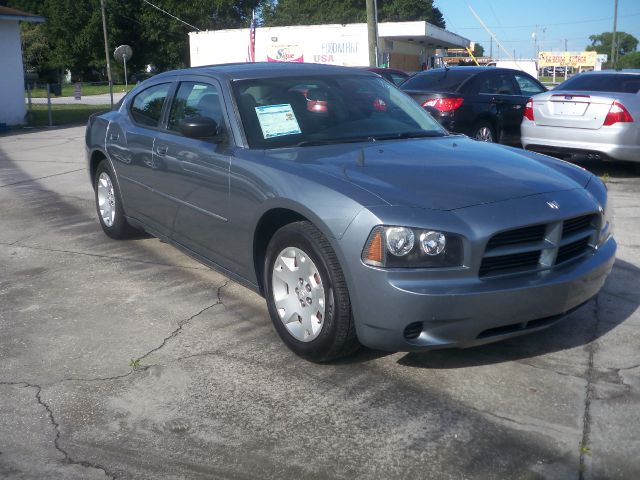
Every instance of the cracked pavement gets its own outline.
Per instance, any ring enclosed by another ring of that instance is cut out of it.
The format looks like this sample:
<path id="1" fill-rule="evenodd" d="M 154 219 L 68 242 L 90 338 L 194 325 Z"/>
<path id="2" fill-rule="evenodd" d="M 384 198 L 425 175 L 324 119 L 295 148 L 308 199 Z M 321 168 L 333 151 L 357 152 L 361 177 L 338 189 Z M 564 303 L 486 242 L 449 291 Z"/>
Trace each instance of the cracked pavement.
<path id="1" fill-rule="evenodd" d="M 84 162 L 83 127 L 61 129 L 24 131 L 0 138 L 0 478 L 16 479 L 299 478 L 372 478 L 619 479 L 640 478 L 640 309 L 640 216 L 638 206 L 640 179 L 629 166 L 597 163 L 583 164 L 599 174 L 608 173 L 610 194 L 616 213 L 616 236 L 620 246 L 613 273 L 597 298 L 550 330 L 469 350 L 445 350 L 419 354 L 392 354 L 363 350 L 353 357 L 328 365 L 315 365 L 296 358 L 282 344 L 272 328 L 263 299 L 154 238 L 144 237 L 124 242 L 110 240 L 99 229 Z"/>

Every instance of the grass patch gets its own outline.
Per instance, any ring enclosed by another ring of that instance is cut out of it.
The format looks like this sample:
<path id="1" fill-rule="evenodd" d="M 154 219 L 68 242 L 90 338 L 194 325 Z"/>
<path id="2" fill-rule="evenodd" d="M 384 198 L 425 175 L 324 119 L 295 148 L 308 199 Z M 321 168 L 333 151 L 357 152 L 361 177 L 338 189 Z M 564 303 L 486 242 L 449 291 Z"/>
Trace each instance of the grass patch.
<path id="1" fill-rule="evenodd" d="M 109 94 L 109 85 L 84 85 L 83 83 L 81 92 L 82 96 L 86 96 L 104 94 Z M 61 96 L 68 96 L 73 97 L 75 93 L 75 88 L 73 84 L 63 84 L 61 92 Z M 47 98 L 47 93 L 46 88 L 38 88 L 31 90 L 31 98 Z M 131 84 L 126 89 L 124 85 L 117 85 L 113 84 L 113 93 L 129 91 L 136 86 Z M 26 91 L 25 96 L 26 98 Z"/>
<path id="2" fill-rule="evenodd" d="M 59 105 L 52 105 L 52 122 L 54 126 L 85 123 L 90 115 L 97 112 L 110 111 L 110 105 L 64 104 Z M 31 121 L 29 123 L 30 126 L 48 126 L 48 109 L 47 105 L 37 105 L 33 104 Z"/>

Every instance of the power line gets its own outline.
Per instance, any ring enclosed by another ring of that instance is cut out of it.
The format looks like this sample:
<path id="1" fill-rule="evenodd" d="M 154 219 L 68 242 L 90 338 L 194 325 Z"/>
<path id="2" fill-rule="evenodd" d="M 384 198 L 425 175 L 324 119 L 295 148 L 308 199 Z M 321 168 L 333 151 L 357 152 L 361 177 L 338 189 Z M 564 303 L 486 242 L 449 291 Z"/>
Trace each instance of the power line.
<path id="1" fill-rule="evenodd" d="M 149 5 L 165 14 L 182 23 L 198 31 L 202 31 L 202 30 L 186 22 L 174 15 L 166 11 L 147 0 L 141 0 L 144 2 Z"/>
<path id="2" fill-rule="evenodd" d="M 585 20 L 568 22 L 554 23 L 545 23 L 545 26 L 558 26 L 579 24 L 586 23 L 593 23 L 606 20 L 611 20 L 614 18 L 611 16 L 609 17 L 604 17 L 596 19 Z M 492 26 L 488 28 L 512 29 L 517 28 L 529 28 L 537 26 L 535 25 L 526 25 L 506 26 Z M 483 27 L 461 27 L 456 30 L 483 30 Z M 630 17 L 640 16 L 640 12 L 635 13 L 623 15 L 625 18 Z"/>

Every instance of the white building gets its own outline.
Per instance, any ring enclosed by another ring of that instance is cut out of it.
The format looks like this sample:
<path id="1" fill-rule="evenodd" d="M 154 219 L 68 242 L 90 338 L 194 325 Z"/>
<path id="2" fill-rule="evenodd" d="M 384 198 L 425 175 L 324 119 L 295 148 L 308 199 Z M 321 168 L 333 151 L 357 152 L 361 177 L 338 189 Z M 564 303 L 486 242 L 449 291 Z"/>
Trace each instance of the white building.
<path id="1" fill-rule="evenodd" d="M 366 23 L 342 25 L 338 24 L 323 25 L 270 27 L 257 27 L 255 35 L 255 61 L 285 61 L 319 63 L 349 66 L 369 66 L 367 27 Z M 470 47 L 470 40 L 423 21 L 410 22 L 391 22 L 378 24 L 378 64 L 406 71 L 418 71 L 423 63 L 429 66 L 433 64 L 437 50 Z M 239 29 L 193 32 L 189 33 L 191 66 L 196 66 L 247 61 L 249 38 L 249 28 Z"/>
<path id="2" fill-rule="evenodd" d="M 0 6 L 0 67 L 2 71 L 0 75 L 0 124 L 4 123 L 10 125 L 20 124 L 24 123 L 26 111 L 25 100 L 24 69 L 23 65 L 19 22 L 23 21 L 40 23 L 46 20 L 42 17 L 6 7 Z"/>

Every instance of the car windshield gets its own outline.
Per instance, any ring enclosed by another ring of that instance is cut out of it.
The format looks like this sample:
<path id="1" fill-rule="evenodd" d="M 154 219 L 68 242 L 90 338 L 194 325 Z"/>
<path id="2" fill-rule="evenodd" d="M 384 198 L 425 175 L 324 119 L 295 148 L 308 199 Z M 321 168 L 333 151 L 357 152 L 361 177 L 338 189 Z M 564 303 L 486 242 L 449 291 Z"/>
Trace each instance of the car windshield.
<path id="1" fill-rule="evenodd" d="M 586 74 L 584 75 L 577 75 L 569 79 L 554 89 L 554 91 L 563 90 L 573 90 L 602 92 L 627 93 L 637 93 L 640 89 L 640 75 L 634 74 Z"/>
<path id="2" fill-rule="evenodd" d="M 317 76 L 313 77 L 288 77 L 255 79 L 234 81 L 233 88 L 247 139 L 251 148 L 267 149 L 298 146 L 302 147 L 316 145 L 409 138 L 444 136 L 448 133 L 414 101 L 382 78 L 363 76 Z"/>

